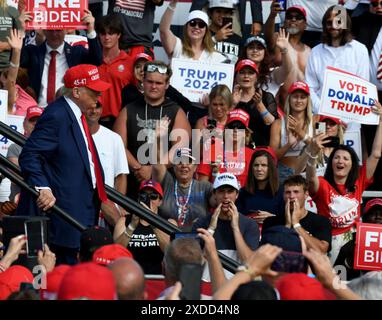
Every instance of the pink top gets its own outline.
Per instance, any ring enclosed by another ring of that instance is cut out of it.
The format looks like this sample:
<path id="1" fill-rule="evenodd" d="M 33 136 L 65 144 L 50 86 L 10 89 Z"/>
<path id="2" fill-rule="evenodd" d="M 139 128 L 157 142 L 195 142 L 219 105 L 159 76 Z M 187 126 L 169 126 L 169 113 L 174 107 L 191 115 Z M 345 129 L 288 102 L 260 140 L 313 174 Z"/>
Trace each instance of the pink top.
<path id="1" fill-rule="evenodd" d="M 25 116 L 26 114 L 27 109 L 32 106 L 38 106 L 38 103 L 27 93 L 18 85 L 16 83 L 17 97 L 13 109 L 13 113 L 11 114 L 16 115 Z"/>

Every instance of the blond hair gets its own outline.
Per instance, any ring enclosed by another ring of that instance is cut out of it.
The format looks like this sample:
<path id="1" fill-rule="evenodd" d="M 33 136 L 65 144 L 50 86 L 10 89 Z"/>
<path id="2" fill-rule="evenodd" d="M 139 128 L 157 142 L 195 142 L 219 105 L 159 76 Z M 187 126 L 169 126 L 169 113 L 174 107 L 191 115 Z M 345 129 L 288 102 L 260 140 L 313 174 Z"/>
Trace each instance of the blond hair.
<path id="1" fill-rule="evenodd" d="M 187 56 L 191 58 L 193 58 L 195 54 L 193 53 L 191 42 L 187 32 L 187 27 L 188 23 L 184 25 L 183 30 L 182 49 L 182 53 Z M 211 54 L 215 51 L 214 46 L 214 42 L 213 42 L 209 28 L 206 25 L 206 32 L 203 38 L 202 44 L 202 48 Z"/>

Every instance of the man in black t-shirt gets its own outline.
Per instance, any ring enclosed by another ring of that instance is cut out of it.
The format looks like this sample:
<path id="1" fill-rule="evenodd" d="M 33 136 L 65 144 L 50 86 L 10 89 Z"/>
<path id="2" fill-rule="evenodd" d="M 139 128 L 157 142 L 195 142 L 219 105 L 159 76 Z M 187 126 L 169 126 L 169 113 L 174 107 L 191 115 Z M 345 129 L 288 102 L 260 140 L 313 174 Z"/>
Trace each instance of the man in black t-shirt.
<path id="1" fill-rule="evenodd" d="M 242 39 L 238 34 L 234 33 L 232 26 L 232 18 L 234 9 L 233 2 L 228 0 L 210 0 L 209 3 L 208 12 L 211 22 L 209 28 L 213 37 L 215 44 L 215 50 L 221 53 L 227 57 L 227 62 L 234 64 L 238 61 L 239 49 Z"/>
<path id="2" fill-rule="evenodd" d="M 309 194 L 306 180 L 301 175 L 293 175 L 284 180 L 284 190 L 285 212 L 284 216 L 281 215 L 268 218 L 264 221 L 263 230 L 274 225 L 284 225 L 289 228 L 293 228 L 305 241 L 307 249 L 313 248 L 312 249 L 326 253 L 330 251 L 332 237 L 331 234 L 331 225 L 329 219 L 320 215 L 310 212 L 305 209 L 305 202 Z"/>

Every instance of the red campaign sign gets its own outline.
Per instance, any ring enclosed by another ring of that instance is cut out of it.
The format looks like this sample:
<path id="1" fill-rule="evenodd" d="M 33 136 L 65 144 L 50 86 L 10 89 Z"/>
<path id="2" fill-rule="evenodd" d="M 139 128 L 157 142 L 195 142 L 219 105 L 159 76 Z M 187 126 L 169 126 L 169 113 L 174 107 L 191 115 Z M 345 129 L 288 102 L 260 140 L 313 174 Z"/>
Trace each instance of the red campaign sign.
<path id="1" fill-rule="evenodd" d="M 378 224 L 361 223 L 357 223 L 356 242 L 354 256 L 354 269 L 367 270 L 382 270 L 382 225 Z"/>
<path id="2" fill-rule="evenodd" d="M 82 23 L 81 19 L 84 15 L 84 10 L 88 8 L 88 0 L 26 0 L 26 11 L 32 12 L 33 20 L 26 23 L 26 29 L 29 30 L 43 29 L 50 30 L 75 29 L 86 29 L 86 26 Z"/>

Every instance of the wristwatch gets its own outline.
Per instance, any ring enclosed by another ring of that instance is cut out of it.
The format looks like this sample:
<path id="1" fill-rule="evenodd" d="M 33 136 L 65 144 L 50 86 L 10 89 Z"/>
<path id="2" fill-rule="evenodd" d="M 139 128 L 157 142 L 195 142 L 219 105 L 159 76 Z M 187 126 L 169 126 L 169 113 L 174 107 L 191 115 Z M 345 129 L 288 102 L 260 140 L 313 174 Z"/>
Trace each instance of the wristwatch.
<path id="1" fill-rule="evenodd" d="M 302 227 L 300 223 L 297 223 L 293 225 L 293 228 L 296 229 Z"/>

